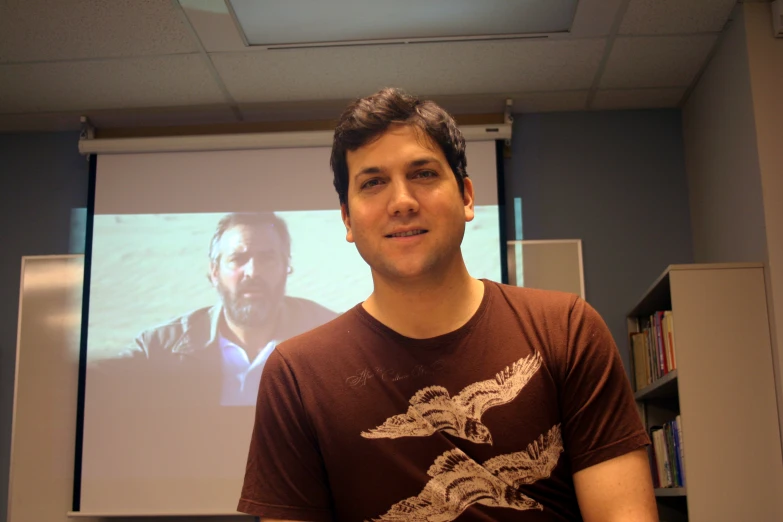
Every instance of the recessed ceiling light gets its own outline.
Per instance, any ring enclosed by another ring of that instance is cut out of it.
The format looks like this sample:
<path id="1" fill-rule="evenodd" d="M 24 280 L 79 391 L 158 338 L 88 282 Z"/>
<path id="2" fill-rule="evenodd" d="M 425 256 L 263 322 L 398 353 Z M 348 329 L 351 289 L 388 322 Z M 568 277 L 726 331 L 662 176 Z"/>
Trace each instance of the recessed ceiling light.
<path id="1" fill-rule="evenodd" d="M 354 45 L 532 37 L 569 31 L 573 20 L 578 0 L 301 0 L 228 0 L 245 42 L 250 46 L 279 47 L 338 45 Z"/>

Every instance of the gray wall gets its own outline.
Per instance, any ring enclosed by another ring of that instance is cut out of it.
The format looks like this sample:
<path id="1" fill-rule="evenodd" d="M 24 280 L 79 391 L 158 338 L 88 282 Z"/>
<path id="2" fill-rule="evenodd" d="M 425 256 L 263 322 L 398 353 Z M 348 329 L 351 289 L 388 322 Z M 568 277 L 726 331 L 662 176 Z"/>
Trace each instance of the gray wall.
<path id="1" fill-rule="evenodd" d="M 651 110 L 537 114 L 515 116 L 511 157 L 506 164 L 506 206 L 512 210 L 507 230 L 509 239 L 513 239 L 513 197 L 522 197 L 523 239 L 582 239 L 583 249 L 586 299 L 604 318 L 615 337 L 628 369 L 626 315 L 655 279 L 670 264 L 692 262 L 692 244 L 679 110 Z"/>
<path id="2" fill-rule="evenodd" d="M 77 153 L 78 133 L 48 133 L 43 134 L 0 134 L 0 164 L 2 168 L 0 179 L 0 220 L 3 224 L 2 240 L 2 254 L 0 258 L 0 521 L 6 521 L 14 369 L 15 363 L 18 305 L 21 262 L 21 256 L 29 255 L 68 254 L 70 244 L 70 217 L 72 208 L 87 206 L 88 166 L 86 159 Z"/>
<path id="3" fill-rule="evenodd" d="M 683 128 L 687 174 L 689 185 L 695 262 L 762 262 L 766 260 L 766 234 L 756 127 L 749 69 L 743 10 L 738 10 L 717 51 L 683 109 Z"/>
<path id="4" fill-rule="evenodd" d="M 713 58 L 683 109 L 683 125 L 692 214 L 695 258 L 697 262 L 764 262 L 773 363 L 778 400 L 780 430 L 783 437 L 783 209 L 779 203 L 783 198 L 783 157 L 780 153 L 783 130 L 783 106 L 780 102 L 780 94 L 783 90 L 783 40 L 774 38 L 770 30 L 770 10 L 767 4 L 739 4 Z"/>

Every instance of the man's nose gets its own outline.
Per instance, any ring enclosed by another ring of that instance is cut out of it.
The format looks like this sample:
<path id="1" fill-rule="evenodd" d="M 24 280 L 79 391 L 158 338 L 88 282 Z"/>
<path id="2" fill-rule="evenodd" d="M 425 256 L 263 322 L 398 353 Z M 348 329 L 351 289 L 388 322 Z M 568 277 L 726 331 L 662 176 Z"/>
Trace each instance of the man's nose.
<path id="1" fill-rule="evenodd" d="M 255 269 L 255 260 L 252 256 L 246 263 L 243 268 L 244 276 L 248 278 L 250 278 L 254 277 Z"/>
<path id="2" fill-rule="evenodd" d="M 389 214 L 397 216 L 400 215 L 405 215 L 418 212 L 419 208 L 418 202 L 414 195 L 411 191 L 407 180 L 403 181 L 395 181 L 391 182 L 390 191 L 391 194 L 388 206 Z"/>

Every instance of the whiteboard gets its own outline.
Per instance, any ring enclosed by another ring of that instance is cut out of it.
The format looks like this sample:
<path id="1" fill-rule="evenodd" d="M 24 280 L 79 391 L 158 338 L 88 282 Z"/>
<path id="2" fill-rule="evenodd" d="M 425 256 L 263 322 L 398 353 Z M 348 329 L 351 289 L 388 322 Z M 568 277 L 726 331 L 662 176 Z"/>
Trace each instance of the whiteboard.
<path id="1" fill-rule="evenodd" d="M 21 270 L 9 481 L 7 522 L 99 522 L 105 520 L 123 521 L 142 520 L 146 522 L 179 522 L 192 521 L 194 517 L 124 517 L 112 519 L 72 512 L 76 436 L 84 255 L 57 255 L 22 257 Z M 233 522 L 252 521 L 256 518 L 239 514 L 219 517 L 211 516 L 199 517 L 200 521 Z"/>
<path id="2" fill-rule="evenodd" d="M 511 285 L 523 287 L 569 292 L 585 298 L 585 292 L 582 250 L 582 242 L 578 239 L 567 239 L 565 240 L 519 240 L 507 242 L 507 254 L 509 281 Z"/>
<path id="3" fill-rule="evenodd" d="M 79 357 L 83 269 L 83 255 L 22 257 L 10 464 L 8 508 L 8 522 L 68 521 L 67 513 L 72 506 Z"/>

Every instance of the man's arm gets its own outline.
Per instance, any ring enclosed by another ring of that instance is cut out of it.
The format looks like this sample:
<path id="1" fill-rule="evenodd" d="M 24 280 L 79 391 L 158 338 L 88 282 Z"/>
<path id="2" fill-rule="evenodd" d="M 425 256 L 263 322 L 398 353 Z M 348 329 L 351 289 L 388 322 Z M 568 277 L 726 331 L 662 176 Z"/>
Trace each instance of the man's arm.
<path id="1" fill-rule="evenodd" d="M 249 447 L 245 476 L 237 508 L 239 512 L 261 517 L 265 522 L 300 520 L 330 522 L 333 518 L 328 481 L 316 433 L 302 399 L 300 385 L 289 362 L 282 353 L 287 345 L 287 341 L 280 344 L 270 355 L 264 367 L 260 383 L 254 424 Z"/>
<path id="2" fill-rule="evenodd" d="M 580 511 L 585 522 L 658 522 L 657 506 L 654 495 L 649 460 L 645 449 L 639 449 L 626 454 L 600 463 L 577 472 L 573 475 L 573 479 Z"/>
<path id="3" fill-rule="evenodd" d="M 649 438 L 635 402 L 632 390 L 618 349 L 606 324 L 596 310 L 582 299 L 578 298 L 573 303 L 569 317 L 569 339 L 566 357 L 561 405 L 564 415 L 564 441 L 572 456 L 573 479 L 578 503 L 585 522 L 653 522 L 658 520 L 649 459 L 647 453 Z"/>

